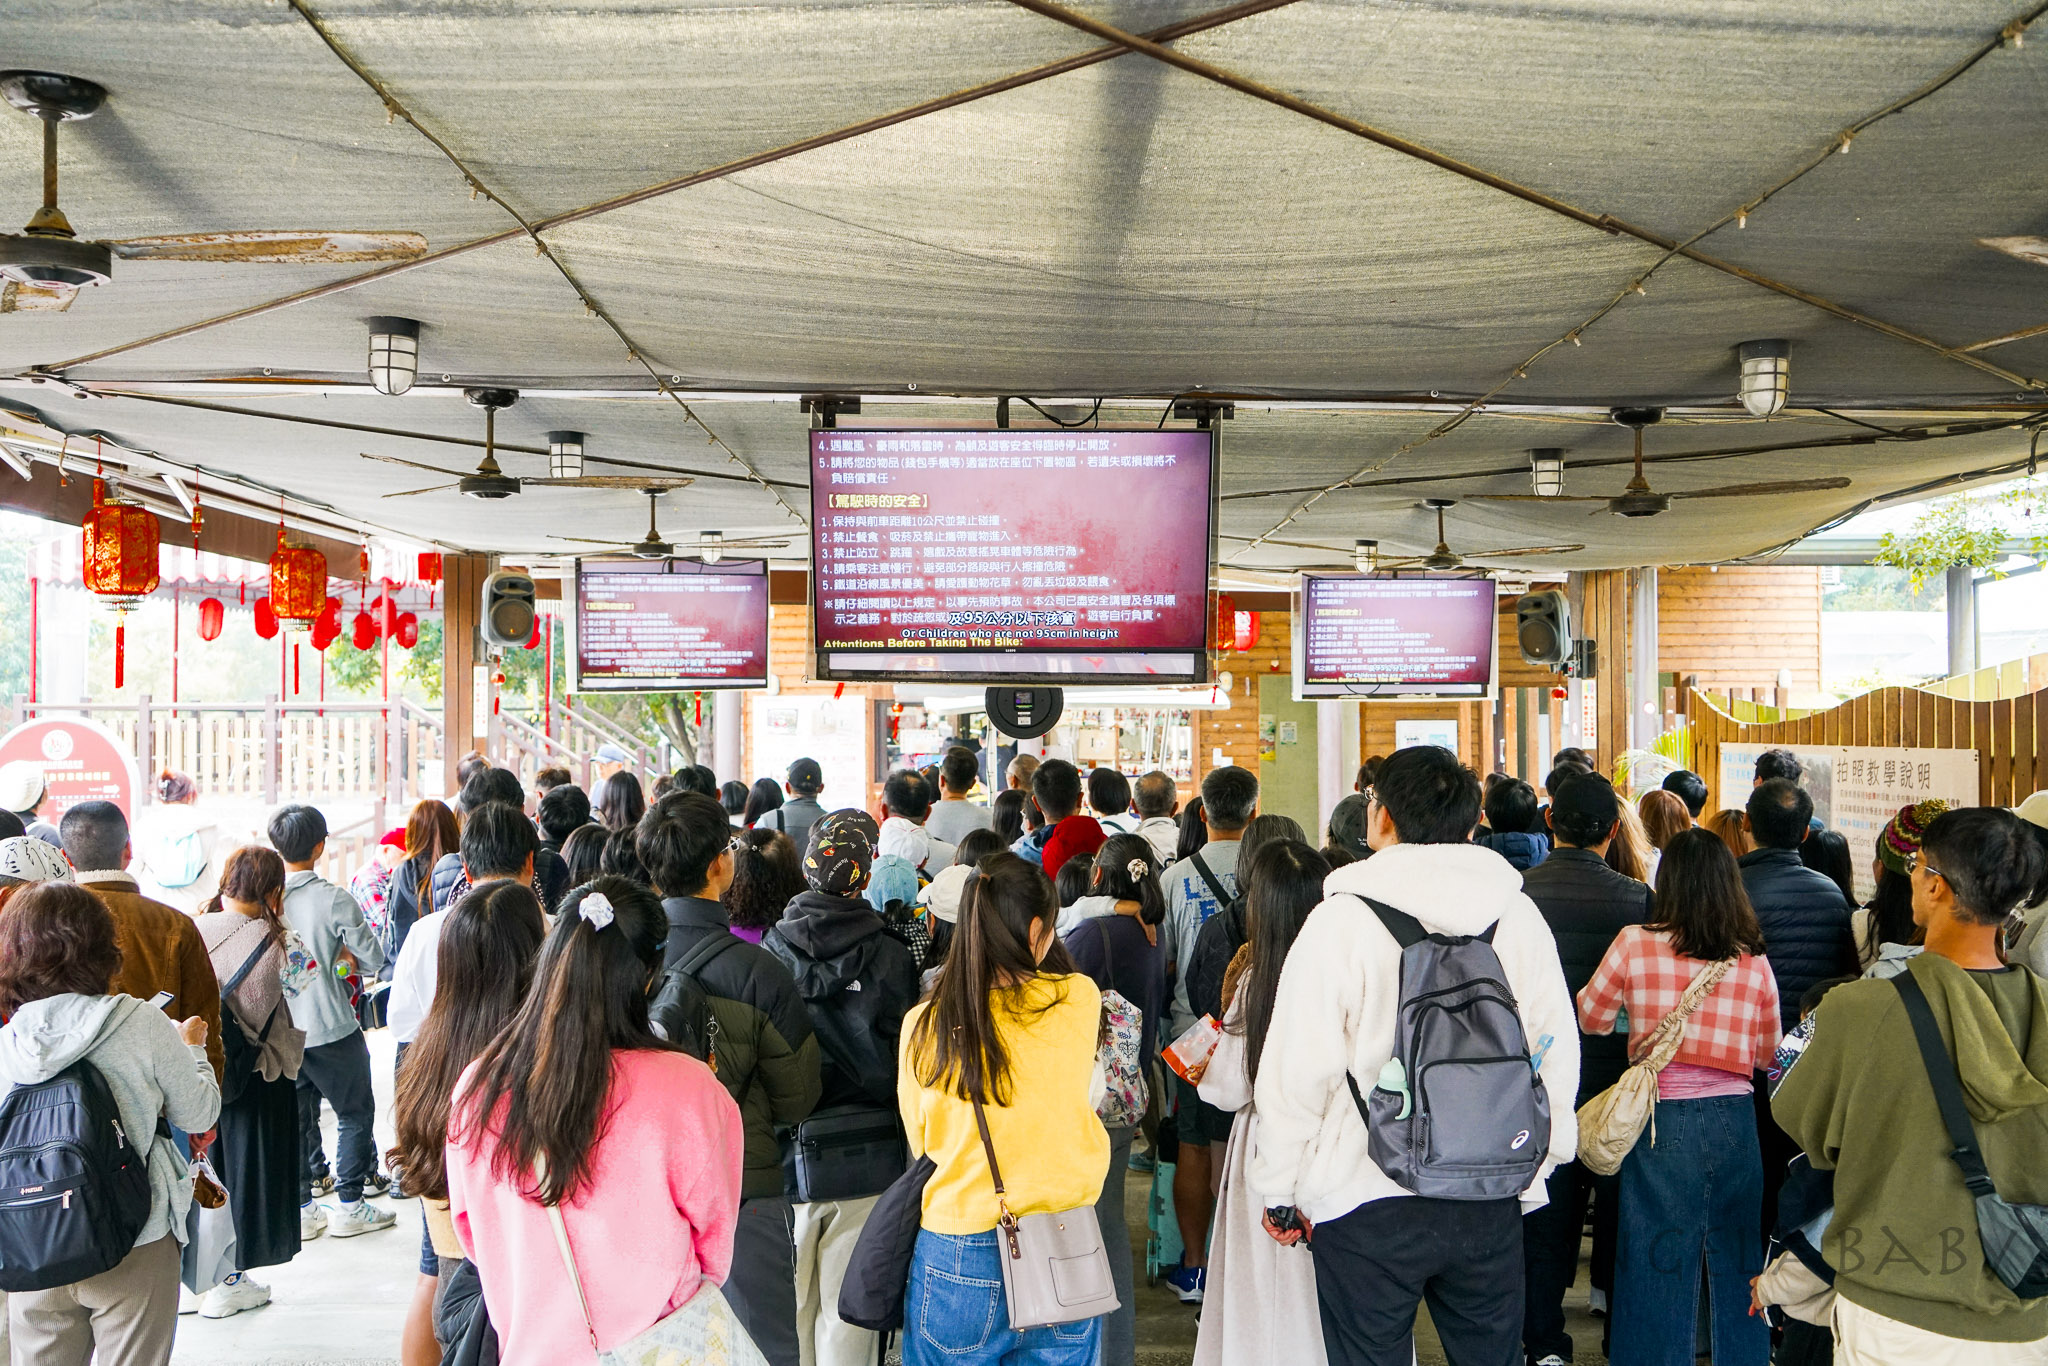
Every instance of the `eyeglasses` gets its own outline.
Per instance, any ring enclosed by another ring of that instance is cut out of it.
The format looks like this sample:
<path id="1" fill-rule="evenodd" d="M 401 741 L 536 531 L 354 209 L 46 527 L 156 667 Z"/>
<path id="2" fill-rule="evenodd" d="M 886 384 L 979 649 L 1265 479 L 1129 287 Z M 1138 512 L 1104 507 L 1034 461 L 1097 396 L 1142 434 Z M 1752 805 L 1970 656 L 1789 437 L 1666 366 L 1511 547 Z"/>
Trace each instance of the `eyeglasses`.
<path id="1" fill-rule="evenodd" d="M 1906 860 L 1906 869 L 1909 876 L 1914 873 L 1923 871 L 1933 877 L 1937 877 L 1947 880 L 1945 874 L 1938 869 L 1928 865 L 1925 861 L 1923 852 L 1918 849 L 1909 854 Z"/>

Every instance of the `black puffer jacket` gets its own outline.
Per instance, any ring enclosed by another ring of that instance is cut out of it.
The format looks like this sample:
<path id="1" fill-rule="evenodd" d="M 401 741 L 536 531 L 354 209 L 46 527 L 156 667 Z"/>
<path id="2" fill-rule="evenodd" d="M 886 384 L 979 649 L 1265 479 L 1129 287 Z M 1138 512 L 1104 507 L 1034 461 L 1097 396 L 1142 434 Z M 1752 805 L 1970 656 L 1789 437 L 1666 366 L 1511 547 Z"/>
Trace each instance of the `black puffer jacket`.
<path id="1" fill-rule="evenodd" d="M 1814 984 L 1831 978 L 1857 975 L 1860 966 L 1851 932 L 1850 907 L 1840 888 L 1826 876 L 1803 865 L 1796 850 L 1757 849 L 1739 859 L 1741 879 L 1763 933 L 1766 958 L 1774 972 L 1780 997 L 1782 1027 L 1788 1031 L 1798 1023 L 1800 997 Z"/>
<path id="2" fill-rule="evenodd" d="M 903 1016 L 918 999 L 918 969 L 909 948 L 886 931 L 882 917 L 863 899 L 807 890 L 793 899 L 780 922 L 766 933 L 761 944 L 785 965 L 794 978 L 819 1042 L 822 1091 L 818 1108 L 863 1104 L 895 1112 L 898 1044 Z"/>
<path id="3" fill-rule="evenodd" d="M 1648 920 L 1653 902 L 1652 888 L 1612 870 L 1600 856 L 1586 849 L 1560 846 L 1539 864 L 1523 873 L 1523 890 L 1535 904 L 1553 933 L 1567 986 L 1573 997 L 1589 982 L 1621 928 Z M 1628 1034 L 1582 1035 L 1579 1104 L 1613 1085 L 1627 1067 Z"/>
<path id="4" fill-rule="evenodd" d="M 570 889 L 568 867 L 559 854 L 544 847 L 535 850 L 532 886 L 546 913 L 552 915 L 562 896 Z M 452 852 L 443 856 L 434 868 L 431 887 L 432 911 L 449 910 L 472 885 L 466 876 L 460 853 Z"/>

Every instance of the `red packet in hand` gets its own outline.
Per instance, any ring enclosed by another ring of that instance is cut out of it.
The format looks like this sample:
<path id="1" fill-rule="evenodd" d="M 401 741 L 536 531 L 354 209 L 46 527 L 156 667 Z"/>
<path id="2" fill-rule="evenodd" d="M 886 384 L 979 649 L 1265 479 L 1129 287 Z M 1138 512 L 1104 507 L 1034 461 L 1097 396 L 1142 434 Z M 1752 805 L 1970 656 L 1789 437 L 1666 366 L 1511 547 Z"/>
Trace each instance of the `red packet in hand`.
<path id="1" fill-rule="evenodd" d="M 1172 1070 L 1192 1085 L 1198 1085 L 1221 1038 L 1221 1029 L 1213 1017 L 1205 1016 L 1168 1046 L 1161 1055 Z"/>

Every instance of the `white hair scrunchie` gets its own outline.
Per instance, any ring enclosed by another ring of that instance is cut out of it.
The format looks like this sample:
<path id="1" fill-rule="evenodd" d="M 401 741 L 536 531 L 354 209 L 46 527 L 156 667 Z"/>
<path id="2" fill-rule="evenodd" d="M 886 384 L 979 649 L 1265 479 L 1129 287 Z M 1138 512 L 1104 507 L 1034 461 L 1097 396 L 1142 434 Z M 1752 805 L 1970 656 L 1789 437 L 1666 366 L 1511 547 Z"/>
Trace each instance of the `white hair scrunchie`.
<path id="1" fill-rule="evenodd" d="M 615 913 L 612 903 L 602 893 L 592 892 L 585 895 L 579 905 L 579 916 L 598 932 L 614 923 Z"/>
<path id="2" fill-rule="evenodd" d="M 1151 865 L 1149 861 L 1143 858 L 1134 858 L 1128 861 L 1126 868 L 1127 874 L 1133 882 L 1140 882 L 1151 873 Z"/>

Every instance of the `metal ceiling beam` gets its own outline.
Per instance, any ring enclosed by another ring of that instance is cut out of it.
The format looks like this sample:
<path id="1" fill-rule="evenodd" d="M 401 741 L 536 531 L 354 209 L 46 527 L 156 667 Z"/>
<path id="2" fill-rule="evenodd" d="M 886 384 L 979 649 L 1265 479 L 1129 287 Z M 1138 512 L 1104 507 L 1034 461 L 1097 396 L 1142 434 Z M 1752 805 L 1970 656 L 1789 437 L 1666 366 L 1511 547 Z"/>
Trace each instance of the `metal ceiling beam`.
<path id="1" fill-rule="evenodd" d="M 1048 0 L 1010 0 L 1015 5 L 1228 88 L 1455 174 L 1560 216 L 1610 234 L 1628 236 L 1901 341 L 1908 342 L 2026 389 L 2048 389 L 2048 382 L 1993 365 L 1976 356 L 1800 288 L 1698 250 L 1690 244 L 1705 233 L 1682 241 L 1610 214 L 1596 214 L 1413 141 L 1356 120 L 1139 35 L 1129 33 Z"/>
<path id="2" fill-rule="evenodd" d="M 562 212 L 533 219 L 530 223 L 431 251 L 422 256 L 47 365 L 38 365 L 20 373 L 60 374 L 72 368 L 333 295 L 494 246 L 505 244 L 770 164 L 1122 57 L 1131 50 L 1125 42 L 1112 44 L 1044 64 L 686 175 Z M 1213 29 L 1297 2 L 1293 0 L 1245 0 L 1237 4 L 1146 32 L 1146 40 L 1166 41 Z"/>

